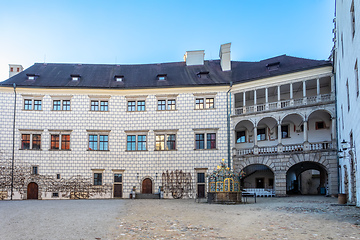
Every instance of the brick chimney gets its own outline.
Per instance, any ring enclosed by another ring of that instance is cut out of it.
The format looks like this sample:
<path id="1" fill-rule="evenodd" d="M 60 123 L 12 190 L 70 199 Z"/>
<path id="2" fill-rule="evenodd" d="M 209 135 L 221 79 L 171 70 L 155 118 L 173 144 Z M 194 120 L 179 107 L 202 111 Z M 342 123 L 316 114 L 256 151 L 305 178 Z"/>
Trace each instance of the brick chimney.
<path id="1" fill-rule="evenodd" d="M 219 54 L 220 60 L 220 64 L 223 72 L 224 71 L 230 71 L 231 69 L 231 55 L 230 57 L 231 50 L 230 52 L 231 43 L 226 43 L 228 44 L 223 44 L 221 45 Z"/>
<path id="2" fill-rule="evenodd" d="M 187 66 L 198 65 L 204 65 L 204 54 L 205 56 L 204 50 L 200 50 L 196 51 L 186 51 L 185 55 L 184 56 L 184 61 L 185 61 Z"/>

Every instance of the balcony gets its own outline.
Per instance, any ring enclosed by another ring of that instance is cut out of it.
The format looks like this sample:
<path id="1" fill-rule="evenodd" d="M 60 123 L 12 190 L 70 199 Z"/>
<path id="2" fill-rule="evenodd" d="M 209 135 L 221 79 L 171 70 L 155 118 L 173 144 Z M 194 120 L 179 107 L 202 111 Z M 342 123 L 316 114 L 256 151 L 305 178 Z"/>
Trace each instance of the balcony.
<path id="1" fill-rule="evenodd" d="M 322 94 L 314 96 L 308 96 L 303 98 L 295 99 L 291 99 L 273 102 L 259 104 L 255 105 L 239 107 L 240 108 L 235 108 L 234 115 L 242 115 L 255 113 L 259 112 L 274 111 L 280 109 L 284 110 L 286 109 L 302 107 L 313 105 L 321 103 L 322 104 L 330 103 L 334 101 L 335 101 L 335 95 L 332 93 L 328 93 L 326 94 Z"/>
<path id="2" fill-rule="evenodd" d="M 269 146 L 261 147 L 257 147 L 241 149 L 236 149 L 236 156 L 257 155 L 273 154 L 288 153 L 305 152 L 314 151 L 329 150 L 333 150 L 333 144 L 330 142 L 319 142 L 317 143 L 295 144 L 287 145 Z"/>

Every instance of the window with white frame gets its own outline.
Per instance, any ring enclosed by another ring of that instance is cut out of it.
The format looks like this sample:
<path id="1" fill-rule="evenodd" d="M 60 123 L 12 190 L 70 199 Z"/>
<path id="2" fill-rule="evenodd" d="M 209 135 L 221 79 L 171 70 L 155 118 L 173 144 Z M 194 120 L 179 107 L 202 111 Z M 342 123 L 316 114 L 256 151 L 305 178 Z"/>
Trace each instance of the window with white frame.
<path id="1" fill-rule="evenodd" d="M 21 140 L 20 149 L 23 150 L 40 150 L 41 148 L 41 136 L 42 130 L 26 130 L 22 129 L 20 130 L 21 134 Z"/>
<path id="2" fill-rule="evenodd" d="M 155 134 L 155 150 L 157 151 L 172 150 L 176 150 L 176 136 L 177 130 L 154 130 Z"/>
<path id="3" fill-rule="evenodd" d="M 70 143 L 71 130 L 49 130 L 50 134 L 50 150 L 70 150 Z"/>
<path id="4" fill-rule="evenodd" d="M 166 96 L 157 96 L 158 102 L 157 110 L 159 111 L 163 111 L 167 110 L 171 111 L 172 110 L 176 110 L 176 99 L 177 95 L 170 95 Z"/>
<path id="5" fill-rule="evenodd" d="M 39 96 L 23 95 L 24 102 L 23 103 L 23 109 L 26 110 L 33 110 L 38 111 L 42 110 L 42 100 L 43 96 Z"/>
<path id="6" fill-rule="evenodd" d="M 108 151 L 109 149 L 109 132 L 111 132 L 107 130 L 99 131 L 87 130 L 88 132 L 88 150 L 93 151 Z"/>
<path id="7" fill-rule="evenodd" d="M 214 109 L 215 107 L 215 94 L 194 94 L 195 98 L 195 108 L 196 110 L 203 109 Z"/>
<path id="8" fill-rule="evenodd" d="M 51 96 L 52 98 L 52 110 L 55 111 L 70 111 L 71 109 L 71 96 Z"/>
<path id="9" fill-rule="evenodd" d="M 105 112 L 109 111 L 109 100 L 110 96 L 97 96 L 89 95 L 90 101 L 90 111 L 98 111 Z"/>
<path id="10" fill-rule="evenodd" d="M 219 129 L 194 129 L 195 137 L 194 135 L 195 141 L 194 148 L 195 150 L 208 149 L 217 149 L 217 130 Z"/>
<path id="11" fill-rule="evenodd" d="M 134 131 L 126 131 L 127 137 L 126 147 L 126 151 L 146 151 L 147 149 L 147 130 L 146 132 L 140 131 L 142 132 Z"/>
<path id="12" fill-rule="evenodd" d="M 38 173 L 39 175 L 39 169 L 38 165 L 35 165 L 31 166 L 31 174 L 37 175 Z"/>
<path id="13" fill-rule="evenodd" d="M 127 110 L 128 112 L 132 112 L 145 111 L 146 109 L 146 100 L 145 102 L 146 96 L 132 96 L 130 97 L 126 97 L 127 99 Z"/>

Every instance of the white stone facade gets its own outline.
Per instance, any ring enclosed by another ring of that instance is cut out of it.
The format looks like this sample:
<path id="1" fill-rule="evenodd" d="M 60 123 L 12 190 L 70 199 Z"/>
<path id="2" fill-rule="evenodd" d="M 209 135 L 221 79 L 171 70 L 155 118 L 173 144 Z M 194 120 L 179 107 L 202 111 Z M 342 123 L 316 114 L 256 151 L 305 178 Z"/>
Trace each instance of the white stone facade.
<path id="1" fill-rule="evenodd" d="M 360 150 L 360 127 L 358 123 L 360 116 L 359 77 L 360 57 L 360 0 L 343 0 L 341 1 L 336 1 L 335 39 L 334 64 L 336 75 L 337 107 L 338 133 L 338 146 L 343 151 L 339 153 L 340 176 L 341 182 L 340 189 L 340 193 L 347 194 L 349 202 L 357 203 L 355 204 L 360 207 L 360 166 L 359 162 Z M 347 147 L 343 148 L 341 142 L 346 142 Z"/>
<path id="2" fill-rule="evenodd" d="M 120 91 L 108 90 L 65 90 L 31 89 L 17 88 L 15 139 L 15 163 L 24 162 L 38 166 L 38 174 L 54 177 L 59 174 L 66 179 L 78 175 L 93 179 L 93 172 L 98 170 L 103 173 L 103 184 L 113 185 L 114 172 L 121 171 L 123 176 L 123 197 L 128 197 L 133 186 L 137 187 L 137 192 L 141 192 L 141 183 L 144 178 L 150 178 L 153 182 L 153 193 L 158 192 L 158 187 L 162 185 L 162 173 L 167 170 L 172 171 L 179 170 L 192 173 L 193 191 L 195 191 L 196 172 L 195 168 L 212 170 L 221 160 L 227 156 L 226 105 L 226 87 L 208 88 L 176 89 Z M 12 88 L 2 89 L 0 101 L 2 117 L 0 147 L 3 159 L 11 159 L 12 149 L 12 133 L 14 94 Z M 176 132 L 176 150 L 155 151 L 155 132 L 171 130 Z M 95 131 L 108 131 L 108 151 L 94 151 L 88 150 L 89 144 L 88 132 Z M 195 150 L 195 132 L 207 132 L 216 133 L 216 149 Z M 127 136 L 130 132 L 143 132 L 147 135 L 145 151 L 127 151 Z M 50 134 L 54 132 L 70 133 L 70 150 L 50 150 Z M 25 132 L 41 134 L 41 150 L 21 150 L 21 134 Z M 195 97 L 209 95 L 214 97 L 215 108 L 195 110 Z M 127 100 L 129 98 L 144 98 L 146 102 L 146 111 L 132 112 L 127 111 Z M 104 98 L 108 98 L 108 112 L 90 111 L 90 100 L 94 98 Z M 169 110 L 161 111 L 157 110 L 158 99 L 168 96 L 176 100 L 176 110 Z M 60 97 L 71 100 L 71 111 L 53 111 L 53 100 Z M 42 99 L 42 110 L 24 110 L 24 100 L 31 98 Z M 52 193 L 42 193 L 41 199 L 52 198 Z M 14 195 L 18 198 L 26 199 L 26 193 Z M 112 197 L 112 191 L 101 197 Z M 42 183 L 38 182 L 40 190 Z"/>

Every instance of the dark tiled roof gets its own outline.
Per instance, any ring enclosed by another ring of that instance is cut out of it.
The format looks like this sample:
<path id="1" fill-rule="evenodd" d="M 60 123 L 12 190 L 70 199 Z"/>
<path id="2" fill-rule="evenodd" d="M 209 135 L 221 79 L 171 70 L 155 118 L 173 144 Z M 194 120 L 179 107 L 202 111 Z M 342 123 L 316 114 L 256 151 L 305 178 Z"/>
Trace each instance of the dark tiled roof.
<path id="1" fill-rule="evenodd" d="M 81 88 L 111 88 L 128 89 L 143 88 L 174 87 L 216 85 L 227 85 L 231 82 L 235 83 L 245 82 L 263 78 L 273 76 L 325 66 L 331 66 L 331 62 L 322 60 L 313 60 L 283 55 L 257 62 L 252 62 L 232 61 L 232 70 L 223 72 L 220 66 L 220 60 L 213 60 L 205 61 L 203 66 L 186 66 L 185 62 L 164 63 L 156 64 L 124 65 L 81 64 L 36 63 L 32 66 L 7 80 L 1 82 L 1 86 L 12 86 L 15 82 L 17 86 L 30 87 Z M 115 81 L 115 76 L 124 76 L 123 82 Z M 28 80 L 27 75 L 37 75 L 35 80 Z M 158 80 L 158 75 L 166 75 L 166 80 Z M 80 75 L 79 81 L 73 81 L 71 76 L 75 76 Z"/>

